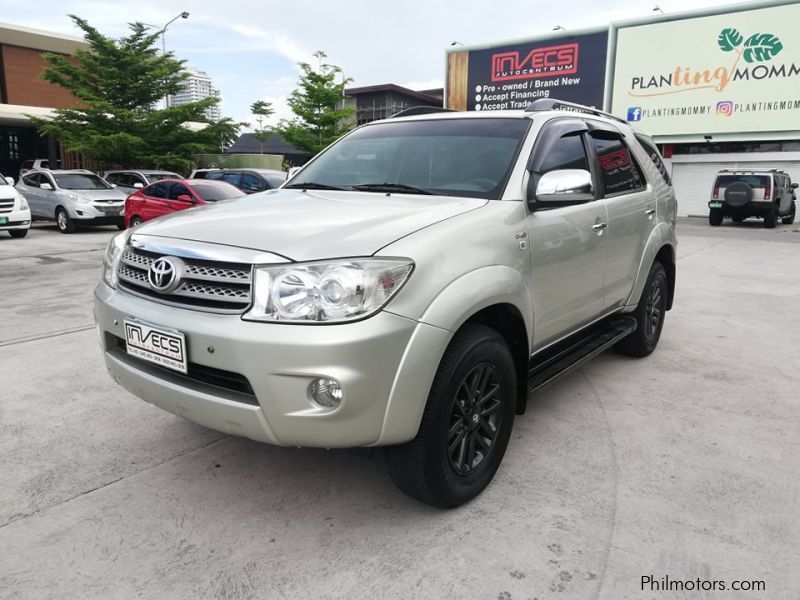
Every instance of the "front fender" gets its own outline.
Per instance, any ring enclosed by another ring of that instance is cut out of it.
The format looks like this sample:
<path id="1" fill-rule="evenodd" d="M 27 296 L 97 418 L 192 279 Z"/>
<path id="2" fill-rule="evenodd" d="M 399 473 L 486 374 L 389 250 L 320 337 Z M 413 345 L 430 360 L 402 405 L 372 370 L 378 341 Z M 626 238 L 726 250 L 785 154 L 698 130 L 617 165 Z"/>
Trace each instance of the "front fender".
<path id="1" fill-rule="evenodd" d="M 480 268 L 465 274 L 453 281 L 436 296 L 421 316 L 420 321 L 453 332 L 457 331 L 469 318 L 481 310 L 490 306 L 500 304 L 509 304 L 515 307 L 524 318 L 528 342 L 532 339 L 533 313 L 528 283 L 518 270 L 502 265 L 493 265 Z"/>
<path id="2" fill-rule="evenodd" d="M 496 265 L 478 269 L 465 274 L 450 283 L 430 303 L 419 320 L 419 325 L 410 340 L 393 383 L 380 437 L 373 445 L 400 444 L 412 439 L 417 433 L 432 384 L 442 357 L 456 331 L 471 317 L 483 309 L 496 304 L 512 304 L 523 317 L 529 342 L 532 335 L 533 315 L 527 283 L 519 271 L 502 265 Z"/>

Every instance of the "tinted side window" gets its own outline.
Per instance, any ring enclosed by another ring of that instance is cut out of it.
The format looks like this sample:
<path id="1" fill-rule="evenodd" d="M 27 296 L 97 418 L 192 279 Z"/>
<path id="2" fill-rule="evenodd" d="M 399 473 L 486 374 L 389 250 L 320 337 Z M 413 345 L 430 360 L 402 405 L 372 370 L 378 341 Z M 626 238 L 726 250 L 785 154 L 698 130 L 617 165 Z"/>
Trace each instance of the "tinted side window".
<path id="1" fill-rule="evenodd" d="M 241 173 L 237 172 L 225 172 L 223 180 L 226 182 L 237 187 L 241 187 L 240 183 L 241 179 Z"/>
<path id="2" fill-rule="evenodd" d="M 170 183 L 169 186 L 168 199 L 173 200 L 178 200 L 178 196 L 184 195 L 191 196 L 191 194 L 184 184 L 180 183 Z"/>
<path id="3" fill-rule="evenodd" d="M 218 171 L 214 171 L 212 172 L 208 172 L 204 174 L 202 178 L 213 180 L 223 180 L 225 176 L 225 173 Z M 200 174 L 198 174 L 197 178 L 200 178 Z"/>
<path id="4" fill-rule="evenodd" d="M 580 169 L 589 171 L 589 164 L 581 135 L 568 135 L 559 139 L 553 146 L 547 156 L 543 161 L 541 166 L 540 175 L 550 171 L 568 169 Z"/>
<path id="5" fill-rule="evenodd" d="M 24 184 L 33 187 L 39 187 L 38 173 L 24 175 L 23 180 Z"/>
<path id="6" fill-rule="evenodd" d="M 267 190 L 269 186 L 259 177 L 250 173 L 243 173 L 241 176 L 241 181 L 240 185 L 242 189 L 255 192 Z"/>
<path id="7" fill-rule="evenodd" d="M 610 132 L 596 131 L 590 134 L 590 139 L 597 155 L 600 175 L 606 195 L 610 195 L 634 192 L 644 187 L 644 179 L 633 159 L 629 150 L 619 135 Z"/>
<path id="8" fill-rule="evenodd" d="M 108 183 L 113 184 L 120 184 L 120 183 L 122 179 L 122 175 L 117 173 L 111 173 L 105 177 L 105 179 Z"/>
<path id="9" fill-rule="evenodd" d="M 637 140 L 655 165 L 667 185 L 672 185 L 671 179 L 663 162 L 660 154 L 657 149 L 647 140 L 637 136 Z"/>
<path id="10" fill-rule="evenodd" d="M 167 194 L 167 184 L 160 183 L 156 183 L 147 187 L 143 191 L 143 193 L 151 197 L 158 198 L 166 198 Z"/>

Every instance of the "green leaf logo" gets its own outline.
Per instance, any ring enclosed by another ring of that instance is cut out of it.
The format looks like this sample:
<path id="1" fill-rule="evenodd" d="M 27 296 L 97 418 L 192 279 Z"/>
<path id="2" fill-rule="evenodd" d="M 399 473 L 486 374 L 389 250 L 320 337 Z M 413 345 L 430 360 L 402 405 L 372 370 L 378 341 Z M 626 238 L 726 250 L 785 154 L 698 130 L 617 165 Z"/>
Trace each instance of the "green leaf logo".
<path id="1" fill-rule="evenodd" d="M 745 47 L 743 55 L 746 62 L 751 63 L 768 61 L 777 55 L 783 48 L 781 41 L 776 36 L 766 33 L 756 33 L 748 38 L 745 42 Z"/>
<path id="2" fill-rule="evenodd" d="M 725 28 L 720 33 L 718 37 L 718 44 L 721 49 L 726 52 L 730 52 L 742 44 L 743 38 L 742 34 L 736 28 Z"/>

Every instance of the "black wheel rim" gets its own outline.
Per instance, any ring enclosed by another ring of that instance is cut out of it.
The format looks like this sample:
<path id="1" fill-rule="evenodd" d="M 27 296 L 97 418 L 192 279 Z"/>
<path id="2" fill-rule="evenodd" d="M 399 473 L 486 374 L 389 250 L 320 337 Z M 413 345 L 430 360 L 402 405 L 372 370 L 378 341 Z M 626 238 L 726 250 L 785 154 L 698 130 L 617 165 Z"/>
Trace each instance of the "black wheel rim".
<path id="1" fill-rule="evenodd" d="M 663 309 L 662 304 L 662 287 L 655 281 L 651 288 L 645 312 L 645 333 L 648 338 L 652 338 L 658 330 L 659 325 L 661 321 Z"/>
<path id="2" fill-rule="evenodd" d="M 456 474 L 463 476 L 472 474 L 485 463 L 497 439 L 502 417 L 502 397 L 503 391 L 500 375 L 494 366 L 485 363 L 476 366 L 467 374 L 459 385 L 452 401 L 448 425 L 446 450 L 449 464 Z"/>

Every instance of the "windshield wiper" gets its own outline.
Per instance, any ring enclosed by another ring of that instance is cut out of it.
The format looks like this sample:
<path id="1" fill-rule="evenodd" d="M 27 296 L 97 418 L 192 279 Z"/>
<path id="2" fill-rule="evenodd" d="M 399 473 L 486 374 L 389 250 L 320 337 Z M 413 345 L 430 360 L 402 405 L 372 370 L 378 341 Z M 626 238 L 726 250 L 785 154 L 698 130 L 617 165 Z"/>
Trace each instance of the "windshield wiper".
<path id="1" fill-rule="evenodd" d="M 300 189 L 307 190 L 305 189 L 326 190 L 337 190 L 341 191 L 346 189 L 342 187 L 315 182 L 305 182 L 303 183 L 298 183 L 285 186 L 286 187 L 282 189 Z"/>
<path id="2" fill-rule="evenodd" d="M 390 193 L 392 192 L 414 194 L 432 195 L 432 192 L 421 188 L 400 183 L 373 183 L 361 184 L 352 186 L 352 189 L 360 191 L 364 191 L 385 192 Z"/>

